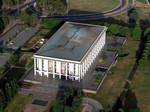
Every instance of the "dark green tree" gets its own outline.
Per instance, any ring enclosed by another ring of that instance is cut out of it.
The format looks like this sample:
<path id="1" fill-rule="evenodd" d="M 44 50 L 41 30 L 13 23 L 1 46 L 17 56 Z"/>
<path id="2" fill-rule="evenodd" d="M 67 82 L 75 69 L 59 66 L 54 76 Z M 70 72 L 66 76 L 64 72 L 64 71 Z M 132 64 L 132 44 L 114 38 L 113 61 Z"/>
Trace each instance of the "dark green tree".
<path id="1" fill-rule="evenodd" d="M 150 35 L 150 28 L 147 28 L 144 32 L 144 37 L 148 37 L 146 36 Z"/>
<path id="2" fill-rule="evenodd" d="M 129 14 L 129 15 L 130 22 L 135 22 L 136 23 L 139 19 L 138 11 L 136 9 L 132 9 Z"/>
<path id="3" fill-rule="evenodd" d="M 127 27 L 121 27 L 120 30 L 120 32 L 119 32 L 121 36 L 129 37 L 130 35 L 130 29 Z"/>
<path id="4" fill-rule="evenodd" d="M 30 19 L 31 19 L 29 14 L 28 14 L 26 10 L 24 11 L 22 11 L 19 15 L 20 19 L 25 23 L 28 24 L 30 23 Z"/>
<path id="5" fill-rule="evenodd" d="M 3 100 L 2 96 L 0 94 L 0 112 L 3 112 L 4 111 L 4 107 Z"/>
<path id="6" fill-rule="evenodd" d="M 54 103 L 52 111 L 55 112 L 62 112 L 64 109 L 64 105 L 62 101 L 60 100 L 56 100 Z"/>
<path id="7" fill-rule="evenodd" d="M 2 104 L 0 104 L 1 105 L 3 106 L 3 109 L 6 105 L 6 100 L 2 89 L 0 89 L 0 95 L 2 99 Z M 1 112 L 1 111 L 0 110 L 0 112 Z"/>
<path id="8" fill-rule="evenodd" d="M 3 16 L 2 19 L 4 26 L 7 26 L 9 24 L 9 20 L 8 16 Z"/>
<path id="9" fill-rule="evenodd" d="M 12 98 L 12 90 L 9 83 L 8 82 L 5 84 L 5 88 L 6 96 L 7 101 L 10 101 Z"/>
<path id="10" fill-rule="evenodd" d="M 38 21 L 38 15 L 34 13 L 31 14 L 30 25 L 32 26 L 36 25 Z"/>
<path id="11" fill-rule="evenodd" d="M 108 28 L 108 30 L 109 34 L 114 35 L 118 35 L 119 33 L 119 28 L 120 30 L 119 26 L 115 24 L 111 24 Z"/>
<path id="12" fill-rule="evenodd" d="M 142 31 L 140 27 L 135 27 L 134 29 L 133 27 L 132 33 L 132 37 L 137 40 L 138 40 L 142 37 L 141 36 Z"/>

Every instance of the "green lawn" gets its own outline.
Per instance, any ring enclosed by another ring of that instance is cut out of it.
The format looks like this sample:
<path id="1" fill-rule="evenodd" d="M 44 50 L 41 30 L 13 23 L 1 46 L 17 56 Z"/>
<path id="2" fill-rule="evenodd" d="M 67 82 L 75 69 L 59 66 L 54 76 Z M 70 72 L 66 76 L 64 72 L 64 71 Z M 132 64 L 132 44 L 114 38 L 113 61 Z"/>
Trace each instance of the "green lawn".
<path id="1" fill-rule="evenodd" d="M 118 6 L 119 5 L 119 1 L 117 0 L 68 0 L 69 2 L 69 11 L 73 10 L 77 10 L 83 12 L 81 11 L 94 12 L 102 12 L 108 10 L 109 10 Z"/>
<path id="2" fill-rule="evenodd" d="M 135 77 L 131 85 L 131 87 L 133 91 L 133 93 L 134 91 L 138 102 L 138 107 L 140 108 L 141 112 L 150 112 L 150 61 L 145 67 L 143 70 L 137 70 Z"/>
<path id="3" fill-rule="evenodd" d="M 31 100 L 31 96 L 24 95 L 18 94 L 9 102 L 9 103 L 4 112 L 21 112 L 25 105 Z"/>
<path id="4" fill-rule="evenodd" d="M 138 50 L 139 45 L 139 41 L 134 41 L 130 39 L 128 39 L 125 45 L 125 49 L 130 53 L 129 55 L 125 57 L 119 58 L 117 63 L 115 67 L 114 68 L 114 73 L 112 75 L 108 75 L 104 81 L 104 82 L 96 95 L 94 94 L 90 94 L 87 96 L 93 98 L 97 100 L 102 104 L 104 108 L 107 108 L 108 105 L 113 105 L 118 95 L 119 95 L 123 88 L 126 80 L 129 74 L 129 73 L 133 66 L 135 62 L 135 55 L 137 48 Z M 132 45 L 132 50 L 131 48 Z"/>

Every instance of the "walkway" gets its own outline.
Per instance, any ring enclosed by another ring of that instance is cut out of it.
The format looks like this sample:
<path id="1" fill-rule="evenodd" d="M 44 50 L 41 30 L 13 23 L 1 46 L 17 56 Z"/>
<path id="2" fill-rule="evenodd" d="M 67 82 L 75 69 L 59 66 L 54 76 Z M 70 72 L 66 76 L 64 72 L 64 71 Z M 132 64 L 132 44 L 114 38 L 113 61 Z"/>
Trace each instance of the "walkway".
<path id="1" fill-rule="evenodd" d="M 98 112 L 103 109 L 101 104 L 97 101 L 96 100 L 84 97 L 83 99 L 83 103 L 84 107 L 82 111 L 83 112 Z"/>

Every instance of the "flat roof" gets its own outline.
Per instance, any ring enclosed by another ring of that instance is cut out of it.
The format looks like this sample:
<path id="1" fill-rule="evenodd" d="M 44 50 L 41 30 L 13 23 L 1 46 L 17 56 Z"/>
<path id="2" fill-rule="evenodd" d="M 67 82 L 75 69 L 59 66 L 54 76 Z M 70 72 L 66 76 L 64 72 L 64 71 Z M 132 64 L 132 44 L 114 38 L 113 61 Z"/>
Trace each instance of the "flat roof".
<path id="1" fill-rule="evenodd" d="M 39 56 L 48 57 L 62 59 L 74 61 L 81 61 L 81 60 L 93 44 L 101 33 L 106 30 L 106 27 L 104 26 L 95 25 L 87 24 L 72 22 L 66 22 L 43 46 L 34 54 L 37 56 Z"/>

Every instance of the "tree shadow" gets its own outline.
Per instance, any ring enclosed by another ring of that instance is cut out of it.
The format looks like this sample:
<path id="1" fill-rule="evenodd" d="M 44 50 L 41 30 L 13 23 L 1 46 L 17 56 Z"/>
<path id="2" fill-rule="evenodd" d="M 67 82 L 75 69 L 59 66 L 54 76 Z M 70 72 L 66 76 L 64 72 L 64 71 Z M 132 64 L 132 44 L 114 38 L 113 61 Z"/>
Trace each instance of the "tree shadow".
<path id="1" fill-rule="evenodd" d="M 138 105 L 138 101 L 136 97 L 135 92 L 133 92 L 133 91 L 129 89 L 130 90 L 124 91 L 123 91 L 117 99 L 117 100 L 112 110 L 114 112 L 118 112 L 118 111 L 121 107 L 125 112 L 129 112 L 129 110 L 134 109 L 139 109 L 137 105 Z"/>
<path id="2" fill-rule="evenodd" d="M 129 112 L 130 109 L 137 109 L 138 108 L 137 104 L 138 106 L 138 102 L 136 97 L 135 92 L 134 92 L 130 90 L 129 89 L 126 93 L 126 94 L 125 98 L 123 102 L 123 106 L 122 106 L 125 111 L 125 112 Z"/>
<path id="3" fill-rule="evenodd" d="M 25 75 L 26 71 L 25 67 L 26 69 L 27 58 L 26 58 L 22 61 L 20 61 L 20 56 L 22 55 L 18 54 L 19 55 L 20 55 L 15 63 L 15 64 L 10 66 L 5 73 L 6 73 L 5 77 L 8 78 L 14 78 L 18 81 Z"/>
<path id="4" fill-rule="evenodd" d="M 3 4 L 2 0 L 0 0 L 0 9 L 1 9 Z"/>

